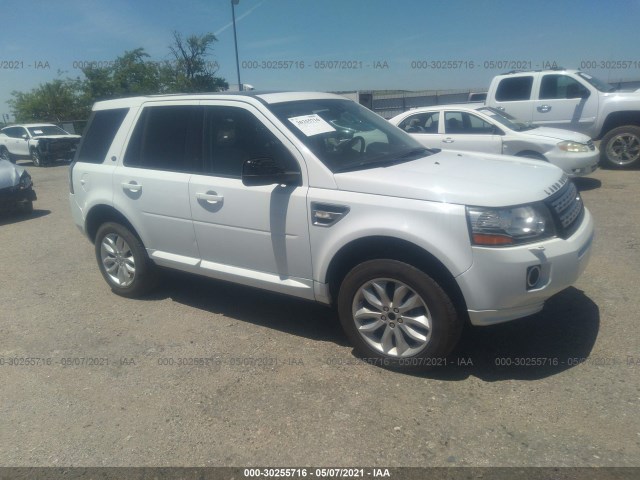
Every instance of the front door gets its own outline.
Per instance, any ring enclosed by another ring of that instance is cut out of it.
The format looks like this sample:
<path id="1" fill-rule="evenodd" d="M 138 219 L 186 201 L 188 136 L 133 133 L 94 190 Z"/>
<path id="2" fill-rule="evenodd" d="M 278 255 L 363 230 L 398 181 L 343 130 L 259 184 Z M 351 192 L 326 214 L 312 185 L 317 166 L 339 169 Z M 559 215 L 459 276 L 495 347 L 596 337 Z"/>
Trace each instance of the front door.
<path id="1" fill-rule="evenodd" d="M 502 143 L 501 136 L 497 134 L 494 126 L 490 124 L 475 114 L 460 111 L 450 110 L 444 111 L 444 134 L 441 141 L 442 143 L 440 148 L 447 149 L 498 154 L 502 154 Z"/>
<path id="2" fill-rule="evenodd" d="M 205 102 L 204 155 L 204 173 L 191 176 L 189 187 L 189 197 L 194 227 L 201 259 L 202 273 L 219 278 L 238 281 L 248 285 L 267 288 L 307 298 L 313 298 L 312 274 L 306 199 L 308 187 L 302 157 L 281 133 L 276 130 L 262 114 L 250 106 L 240 107 L 229 102 L 213 102 Z M 271 158 L 288 170 L 297 170 L 303 172 L 303 181 L 301 186 L 245 186 L 241 181 L 242 162 L 253 158 Z"/>

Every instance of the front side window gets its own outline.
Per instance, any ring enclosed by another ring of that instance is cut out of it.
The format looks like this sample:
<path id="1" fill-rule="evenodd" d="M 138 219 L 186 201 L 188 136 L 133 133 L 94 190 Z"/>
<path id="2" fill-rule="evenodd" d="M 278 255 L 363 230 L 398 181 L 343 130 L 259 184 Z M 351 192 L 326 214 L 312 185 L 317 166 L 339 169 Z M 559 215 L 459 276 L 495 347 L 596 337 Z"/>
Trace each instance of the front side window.
<path id="1" fill-rule="evenodd" d="M 579 98 L 587 91 L 586 88 L 573 78 L 567 75 L 553 74 L 543 75 L 540 90 L 540 99 L 562 99 Z"/>
<path id="2" fill-rule="evenodd" d="M 501 101 L 516 101 L 529 100 L 531 96 L 531 92 L 533 83 L 533 76 L 520 76 L 516 77 L 508 77 L 501 80 L 496 91 L 496 100 Z"/>
<path id="3" fill-rule="evenodd" d="M 276 136 L 268 130 L 266 126 L 250 112 L 242 108 L 221 106 L 206 106 L 205 111 L 204 144 L 204 171 L 208 174 L 233 178 L 241 178 L 243 162 L 252 159 L 269 158 L 286 171 L 299 171 L 299 166 L 288 150 Z"/>
<path id="4" fill-rule="evenodd" d="M 395 127 L 378 115 L 352 101 L 339 99 L 317 99 L 277 103 L 269 106 L 270 110 L 279 118 L 284 125 L 334 173 L 385 166 L 414 160 L 432 153 L 410 136 Z"/>
<path id="5" fill-rule="evenodd" d="M 493 126 L 476 115 L 467 112 L 453 111 L 445 112 L 445 130 L 447 134 L 493 134 L 494 130 Z"/>
<path id="6" fill-rule="evenodd" d="M 124 164 L 128 166 L 171 171 L 197 173 L 203 171 L 202 152 L 202 131 L 204 107 L 188 105 L 173 105 L 169 106 L 153 106 L 144 108 L 135 128 L 125 154 Z"/>
<path id="7" fill-rule="evenodd" d="M 439 112 L 426 112 L 428 113 L 423 113 L 411 115 L 401 122 L 398 126 L 408 133 L 438 133 L 439 116 Z"/>

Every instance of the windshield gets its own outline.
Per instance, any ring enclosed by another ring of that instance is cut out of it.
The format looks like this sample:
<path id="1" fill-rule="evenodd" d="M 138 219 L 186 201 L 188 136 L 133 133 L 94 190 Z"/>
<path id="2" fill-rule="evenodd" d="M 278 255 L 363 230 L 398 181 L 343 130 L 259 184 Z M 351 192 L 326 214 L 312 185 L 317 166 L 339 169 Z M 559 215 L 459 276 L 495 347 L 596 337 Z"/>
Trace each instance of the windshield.
<path id="1" fill-rule="evenodd" d="M 538 127 L 527 123 L 521 122 L 514 117 L 507 113 L 503 112 L 491 107 L 485 107 L 478 109 L 478 111 L 490 117 L 504 126 L 512 130 L 517 131 L 524 131 L 533 129 Z"/>
<path id="2" fill-rule="evenodd" d="M 61 128 L 54 125 L 42 125 L 44 126 L 29 127 L 28 129 L 31 136 L 56 135 L 70 135 L 66 131 Z"/>
<path id="3" fill-rule="evenodd" d="M 577 72 L 578 75 L 598 90 L 602 92 L 612 92 L 616 90 L 616 88 L 605 82 L 597 78 L 583 72 Z"/>
<path id="4" fill-rule="evenodd" d="M 270 105 L 271 111 L 333 172 L 372 168 L 409 161 L 433 153 L 408 135 L 401 131 L 373 112 L 349 100 L 333 99 L 320 99 L 288 102 Z"/>

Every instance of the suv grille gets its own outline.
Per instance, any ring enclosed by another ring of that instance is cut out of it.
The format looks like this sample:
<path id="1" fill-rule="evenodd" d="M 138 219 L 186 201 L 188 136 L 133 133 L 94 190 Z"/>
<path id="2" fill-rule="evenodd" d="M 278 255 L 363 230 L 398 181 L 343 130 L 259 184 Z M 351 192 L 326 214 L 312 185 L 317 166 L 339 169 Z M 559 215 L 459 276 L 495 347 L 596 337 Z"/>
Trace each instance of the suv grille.
<path id="1" fill-rule="evenodd" d="M 589 140 L 587 143 L 588 148 L 592 151 L 595 150 L 595 146 L 592 140 Z"/>
<path id="2" fill-rule="evenodd" d="M 559 192 L 549 198 L 545 202 L 550 209 L 561 237 L 566 238 L 570 236 L 577 228 L 584 209 L 583 203 L 580 195 L 574 183 L 569 181 Z"/>

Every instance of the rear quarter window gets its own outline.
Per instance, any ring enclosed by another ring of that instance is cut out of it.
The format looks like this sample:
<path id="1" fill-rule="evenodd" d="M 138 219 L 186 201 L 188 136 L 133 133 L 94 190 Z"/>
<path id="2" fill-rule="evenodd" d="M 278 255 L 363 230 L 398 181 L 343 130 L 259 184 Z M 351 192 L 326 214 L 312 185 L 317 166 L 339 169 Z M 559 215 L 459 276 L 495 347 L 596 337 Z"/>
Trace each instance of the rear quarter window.
<path id="1" fill-rule="evenodd" d="M 533 76 L 521 76 L 515 77 L 505 78 L 500 81 L 496 93 L 496 101 L 521 101 L 530 99 L 533 82 Z"/>
<path id="2" fill-rule="evenodd" d="M 76 160 L 77 162 L 94 163 L 102 163 L 106 156 L 115 136 L 128 112 L 127 108 L 120 109 L 100 110 L 93 112 L 90 118 L 84 135 L 83 135 Z"/>

